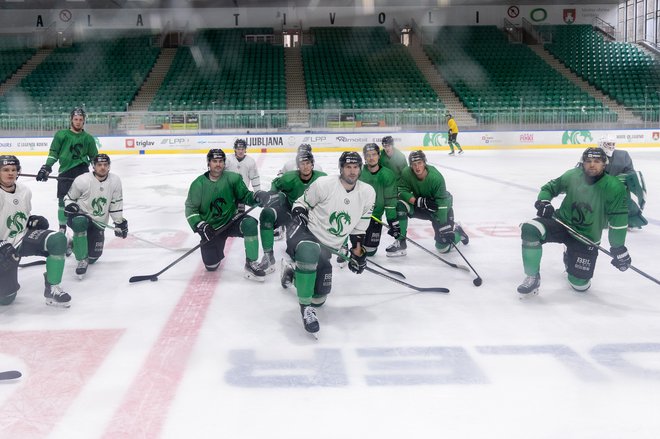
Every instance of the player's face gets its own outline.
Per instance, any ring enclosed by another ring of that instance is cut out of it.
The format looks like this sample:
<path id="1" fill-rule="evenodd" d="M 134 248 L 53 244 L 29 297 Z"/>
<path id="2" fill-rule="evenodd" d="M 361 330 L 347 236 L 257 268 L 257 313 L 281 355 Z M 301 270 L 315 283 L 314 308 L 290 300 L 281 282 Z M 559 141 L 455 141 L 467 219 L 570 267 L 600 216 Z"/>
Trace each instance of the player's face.
<path id="1" fill-rule="evenodd" d="M 10 188 L 14 185 L 18 175 L 17 168 L 15 165 L 4 165 L 0 170 L 0 183 L 4 187 Z"/>
<path id="2" fill-rule="evenodd" d="M 421 160 L 419 160 L 412 162 L 410 166 L 413 172 L 418 179 L 422 179 L 425 178 L 427 172 L 425 163 Z"/>
<path id="3" fill-rule="evenodd" d="M 298 167 L 300 176 L 304 179 L 305 179 L 309 178 L 312 174 L 313 170 L 313 163 L 308 160 L 303 160 L 298 163 Z"/>
<path id="4" fill-rule="evenodd" d="M 107 176 L 109 172 L 110 168 L 109 164 L 105 162 L 101 162 L 94 164 L 94 174 L 99 177 L 103 178 Z"/>
<path id="5" fill-rule="evenodd" d="M 343 181 L 350 185 L 355 185 L 359 177 L 360 173 L 360 167 L 358 164 L 352 163 L 351 164 L 347 163 L 342 167 L 340 171 L 340 175 Z"/>
<path id="6" fill-rule="evenodd" d="M 394 149 L 392 144 L 385 144 L 387 143 L 383 144 L 383 149 L 389 158 L 390 157 L 394 154 L 393 153 Z"/>
<path id="7" fill-rule="evenodd" d="M 209 167 L 209 172 L 211 177 L 216 179 L 220 177 L 225 167 L 225 163 L 223 159 L 215 158 L 210 160 L 208 165 Z"/>
<path id="8" fill-rule="evenodd" d="M 605 162 L 599 159 L 593 158 L 588 158 L 583 162 L 583 166 L 585 174 L 590 177 L 596 177 L 600 175 L 604 172 L 606 166 Z"/>
<path id="9" fill-rule="evenodd" d="M 238 159 L 242 159 L 246 154 L 246 148 L 242 147 L 239 147 L 235 148 L 235 155 Z"/>
<path id="10" fill-rule="evenodd" d="M 71 120 L 71 127 L 74 131 L 78 132 L 82 131 L 85 121 L 83 116 L 81 115 L 74 115 Z"/>
<path id="11" fill-rule="evenodd" d="M 379 159 L 379 154 L 377 151 L 373 150 L 368 150 L 364 155 L 365 161 L 368 167 L 369 168 L 373 168 L 377 167 Z"/>

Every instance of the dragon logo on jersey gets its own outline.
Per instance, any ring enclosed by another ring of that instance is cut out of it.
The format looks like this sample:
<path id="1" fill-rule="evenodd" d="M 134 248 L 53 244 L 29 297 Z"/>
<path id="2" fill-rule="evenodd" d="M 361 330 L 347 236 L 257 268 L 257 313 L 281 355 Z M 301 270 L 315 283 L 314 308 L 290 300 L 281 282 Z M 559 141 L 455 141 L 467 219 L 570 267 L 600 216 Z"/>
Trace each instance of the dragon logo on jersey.
<path id="1" fill-rule="evenodd" d="M 448 135 L 445 133 L 425 133 L 423 141 L 423 146 L 439 146 L 448 145 Z"/>
<path id="2" fill-rule="evenodd" d="M 220 197 L 214 200 L 211 204 L 211 209 L 213 213 L 213 217 L 214 216 L 222 217 L 223 211 L 222 205 L 226 204 L 226 200 L 224 198 Z"/>
<path id="3" fill-rule="evenodd" d="M 79 143 L 76 144 L 71 146 L 72 160 L 80 160 L 82 156 L 83 146 L 83 144 Z"/>
<path id="4" fill-rule="evenodd" d="M 6 224 L 7 227 L 10 231 L 9 238 L 14 238 L 19 234 L 25 229 L 25 225 L 27 222 L 27 216 L 22 212 L 17 212 L 12 216 L 7 217 Z"/>
<path id="5" fill-rule="evenodd" d="M 591 217 L 593 210 L 590 204 L 583 202 L 574 202 L 571 206 L 571 221 L 573 224 L 577 224 L 589 227 L 593 224 L 592 222 L 588 223 L 586 221 L 586 217 Z"/>
<path id="6" fill-rule="evenodd" d="M 566 145 L 569 144 L 579 144 L 592 143 L 593 141 L 592 135 L 591 131 L 585 130 L 579 131 L 564 131 L 562 138 L 562 144 Z"/>
<path id="7" fill-rule="evenodd" d="M 94 216 L 99 217 L 103 216 L 104 213 L 104 209 L 107 203 L 107 199 L 104 197 L 100 197 L 98 198 L 94 198 L 91 203 L 92 209 L 93 209 L 92 214 Z"/>
<path id="8" fill-rule="evenodd" d="M 343 212 L 334 212 L 330 215 L 329 220 L 330 224 L 334 227 L 327 229 L 329 233 L 340 237 L 345 235 L 344 231 L 345 225 L 351 224 L 351 219 L 349 213 Z"/>

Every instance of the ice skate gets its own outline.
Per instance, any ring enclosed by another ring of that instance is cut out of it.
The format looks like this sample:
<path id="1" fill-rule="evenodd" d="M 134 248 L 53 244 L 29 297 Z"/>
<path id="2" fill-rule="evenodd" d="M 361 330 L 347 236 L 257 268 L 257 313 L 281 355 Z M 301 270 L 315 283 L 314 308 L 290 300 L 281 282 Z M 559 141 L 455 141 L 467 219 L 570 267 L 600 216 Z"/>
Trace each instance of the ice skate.
<path id="1" fill-rule="evenodd" d="M 75 271 L 77 276 L 81 280 L 83 279 L 86 273 L 89 264 L 87 258 L 78 261 L 77 266 Z"/>
<path id="2" fill-rule="evenodd" d="M 274 257 L 273 250 L 265 252 L 263 256 L 261 261 L 259 262 L 258 267 L 261 270 L 266 274 L 270 274 L 276 271 L 276 261 Z"/>
<path id="3" fill-rule="evenodd" d="M 452 151 L 447 155 L 451 156 L 455 156 L 455 152 L 453 151 Z"/>
<path id="4" fill-rule="evenodd" d="M 320 327 L 316 313 L 315 308 L 309 305 L 304 305 L 300 304 L 303 323 L 305 330 L 311 334 L 316 337 L 315 333 L 319 331 Z"/>
<path id="5" fill-rule="evenodd" d="M 537 295 L 540 285 L 540 274 L 537 274 L 533 276 L 527 276 L 522 283 L 518 286 L 517 291 L 521 296 L 521 297 Z"/>
<path id="6" fill-rule="evenodd" d="M 461 155 L 462 155 L 464 151 L 462 150 L 463 149 L 459 150 L 458 154 Z"/>
<path id="7" fill-rule="evenodd" d="M 48 282 L 46 273 L 44 273 L 44 278 L 45 284 L 44 295 L 46 304 L 50 306 L 67 308 L 70 307 L 70 302 L 71 298 L 69 294 L 63 291 L 59 285 L 53 285 Z"/>
<path id="8" fill-rule="evenodd" d="M 293 281 L 294 273 L 294 267 L 283 258 L 282 257 L 281 264 L 281 284 L 283 288 L 287 288 L 292 285 Z"/>
<path id="9" fill-rule="evenodd" d="M 407 252 L 407 244 L 405 240 L 395 240 L 391 245 L 386 248 L 386 257 L 397 257 L 406 256 Z"/>
<path id="10" fill-rule="evenodd" d="M 253 280 L 260 282 L 265 282 L 265 272 L 259 268 L 259 262 L 255 261 L 250 261 L 246 259 L 244 270 L 244 277 L 248 279 Z"/>

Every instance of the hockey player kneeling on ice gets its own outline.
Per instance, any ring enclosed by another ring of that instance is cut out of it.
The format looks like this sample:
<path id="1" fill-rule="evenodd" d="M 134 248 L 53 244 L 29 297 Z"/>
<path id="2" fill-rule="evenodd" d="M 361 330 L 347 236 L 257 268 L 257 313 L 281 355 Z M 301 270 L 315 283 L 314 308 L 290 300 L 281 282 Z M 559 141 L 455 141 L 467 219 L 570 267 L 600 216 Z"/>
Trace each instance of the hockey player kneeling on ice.
<path id="1" fill-rule="evenodd" d="M 18 267 L 20 258 L 24 256 L 46 256 L 46 266 L 44 295 L 47 305 L 62 307 L 69 307 L 71 298 L 60 286 L 65 261 L 66 239 L 64 233 L 48 230 L 49 224 L 44 216 L 31 215 L 31 202 L 32 194 L 29 188 L 17 182 L 21 169 L 19 160 L 14 155 L 1 155 L 0 161 L 0 305 L 10 305 L 15 299 L 20 286 L 18 282 Z"/>
<path id="2" fill-rule="evenodd" d="M 185 215 L 191 229 L 200 235 L 202 244 L 200 248 L 202 259 L 208 271 L 215 271 L 224 257 L 225 244 L 228 237 L 243 237 L 246 256 L 245 277 L 257 281 L 265 281 L 265 273 L 258 265 L 259 244 L 258 233 L 258 223 L 256 219 L 247 215 L 235 222 L 221 233 L 216 231 L 231 222 L 237 213 L 239 203 L 251 206 L 259 205 L 263 207 L 270 199 L 270 195 L 264 191 L 250 192 L 246 186 L 241 176 L 237 173 L 225 170 L 225 152 L 220 149 L 212 149 L 206 154 L 208 171 L 195 179 L 190 186 L 185 204 Z"/>
<path id="3" fill-rule="evenodd" d="M 123 196 L 121 180 L 116 174 L 110 173 L 111 160 L 107 154 L 96 154 L 92 161 L 93 172 L 80 175 L 74 181 L 65 197 L 65 212 L 68 218 L 67 225 L 73 230 L 73 251 L 77 261 L 76 274 L 80 280 L 84 277 L 90 264 L 94 264 L 103 253 L 105 228 L 108 223 L 109 218 L 113 219 L 115 236 L 125 239 L 128 233 L 128 222 L 123 216 Z"/>
<path id="4" fill-rule="evenodd" d="M 293 265 L 283 260 L 281 278 L 282 286 L 286 288 L 293 283 L 296 287 L 304 328 L 311 333 L 319 332 L 319 323 L 315 308 L 323 305 L 331 289 L 332 277 L 331 253 L 329 249 L 339 250 L 348 237 L 351 243 L 349 269 L 358 274 L 362 273 L 366 265 L 366 253 L 363 247 L 365 232 L 369 224 L 375 200 L 375 192 L 372 187 L 358 180 L 362 164 L 362 160 L 359 154 L 354 152 L 343 152 L 339 160 L 340 176 L 321 176 L 309 186 L 302 196 L 295 201 L 292 211 L 293 220 L 287 227 L 287 253 L 294 261 Z"/>
<path id="5" fill-rule="evenodd" d="M 626 190 L 624 186 L 617 178 L 605 173 L 607 157 L 601 148 L 587 148 L 583 153 L 581 166 L 569 170 L 559 177 L 550 181 L 542 186 L 534 206 L 537 211 L 537 217 L 522 224 L 521 229 L 523 266 L 526 277 L 517 290 L 522 296 L 537 294 L 540 286 L 540 266 L 542 255 L 542 245 L 549 242 L 561 243 L 565 244 L 564 261 L 569 283 L 574 290 L 584 292 L 590 287 L 598 254 L 598 248 L 584 243 L 575 237 L 562 225 L 552 218 L 557 218 L 594 243 L 599 244 L 603 229 L 608 226 L 608 237 L 613 257 L 612 264 L 621 271 L 625 271 L 631 264 L 631 258 L 625 246 L 628 213 Z M 561 194 L 567 194 L 556 212 L 550 201 Z"/>
<path id="6" fill-rule="evenodd" d="M 261 212 L 259 219 L 260 234 L 264 255 L 259 267 L 268 274 L 275 272 L 275 259 L 273 251 L 274 241 L 274 229 L 283 226 L 288 226 L 291 220 L 291 211 L 293 204 L 304 192 L 313 181 L 327 174 L 314 169 L 314 157 L 311 152 L 302 151 L 297 154 L 298 170 L 286 172 L 272 181 L 270 193 L 271 199 L 275 198 L 277 202 L 270 202 Z"/>
<path id="7" fill-rule="evenodd" d="M 399 199 L 396 210 L 400 231 L 399 237 L 386 251 L 387 256 L 402 256 L 406 254 L 406 244 L 405 237 L 407 232 L 408 218 L 414 218 L 430 220 L 433 228 L 436 249 L 442 253 L 450 252 L 452 244 L 462 243 L 466 246 L 469 242 L 469 238 L 461 226 L 454 223 L 453 200 L 451 193 L 447 191 L 444 178 L 437 168 L 429 164 L 423 151 L 419 150 L 409 153 L 409 166 L 403 170 L 400 178 Z"/>

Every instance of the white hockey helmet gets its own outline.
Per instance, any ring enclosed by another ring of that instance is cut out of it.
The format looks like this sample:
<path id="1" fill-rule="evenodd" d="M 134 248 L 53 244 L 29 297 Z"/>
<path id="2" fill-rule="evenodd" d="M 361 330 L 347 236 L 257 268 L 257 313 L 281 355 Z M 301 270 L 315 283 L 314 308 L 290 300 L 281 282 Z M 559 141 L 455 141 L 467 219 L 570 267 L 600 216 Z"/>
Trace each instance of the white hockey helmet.
<path id="1" fill-rule="evenodd" d="M 615 149 L 616 145 L 615 141 L 607 137 L 603 137 L 599 139 L 598 143 L 598 147 L 602 149 L 605 152 L 608 157 L 611 157 Z"/>

